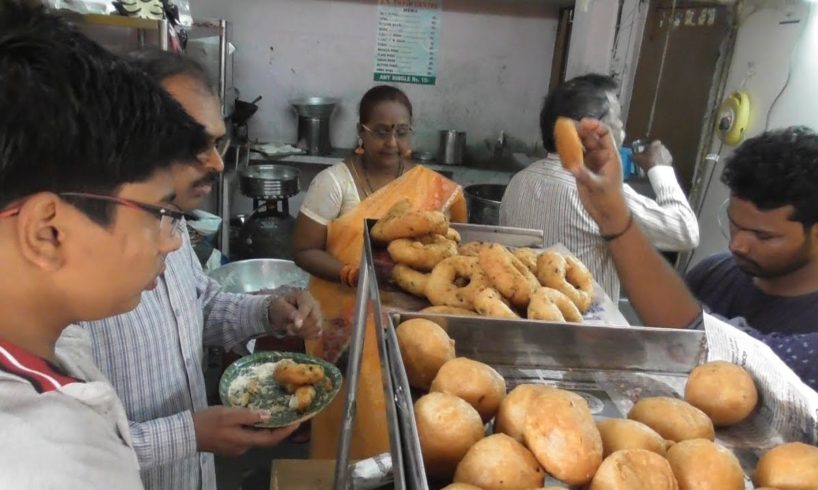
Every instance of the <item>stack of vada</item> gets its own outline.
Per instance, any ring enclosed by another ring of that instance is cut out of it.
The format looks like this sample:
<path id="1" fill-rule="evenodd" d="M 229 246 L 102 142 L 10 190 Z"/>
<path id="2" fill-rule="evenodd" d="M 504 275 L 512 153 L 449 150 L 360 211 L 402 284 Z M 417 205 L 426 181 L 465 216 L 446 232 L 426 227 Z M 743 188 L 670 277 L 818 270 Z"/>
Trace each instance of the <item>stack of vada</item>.
<path id="1" fill-rule="evenodd" d="M 444 214 L 437 211 L 422 211 L 413 209 L 408 200 L 400 200 L 372 227 L 371 236 L 375 241 L 385 245 L 395 265 L 392 271 L 392 280 L 401 289 L 415 296 L 426 298 L 433 306 L 422 311 L 428 313 L 467 315 L 515 319 L 524 318 L 545 321 L 582 323 L 583 314 L 592 307 L 593 279 L 586 266 L 572 256 L 549 250 L 543 252 L 528 248 L 509 249 L 497 243 L 475 242 L 460 244 L 460 235 L 450 227 Z"/>

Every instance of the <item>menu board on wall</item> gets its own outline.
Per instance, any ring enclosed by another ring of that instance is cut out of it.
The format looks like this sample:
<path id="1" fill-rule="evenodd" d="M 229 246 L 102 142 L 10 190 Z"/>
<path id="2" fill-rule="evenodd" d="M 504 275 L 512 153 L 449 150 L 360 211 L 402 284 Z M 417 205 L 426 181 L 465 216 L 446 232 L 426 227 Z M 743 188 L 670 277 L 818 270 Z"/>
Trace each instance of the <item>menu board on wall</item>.
<path id="1" fill-rule="evenodd" d="M 437 58 L 439 46 L 439 37 L 442 0 L 379 0 L 377 36 L 374 81 L 435 85 L 437 76 Z"/>

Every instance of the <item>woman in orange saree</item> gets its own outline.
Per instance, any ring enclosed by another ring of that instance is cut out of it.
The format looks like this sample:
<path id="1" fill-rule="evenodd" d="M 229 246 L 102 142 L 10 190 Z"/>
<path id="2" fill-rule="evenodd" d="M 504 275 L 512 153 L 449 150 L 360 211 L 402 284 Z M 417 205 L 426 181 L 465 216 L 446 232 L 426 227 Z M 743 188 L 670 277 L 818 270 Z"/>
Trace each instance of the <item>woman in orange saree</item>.
<path id="1" fill-rule="evenodd" d="M 381 86 L 370 90 L 361 101 L 358 148 L 355 156 L 320 173 L 311 185 L 299 215 L 294 237 L 295 262 L 311 274 L 310 291 L 321 304 L 324 318 L 324 333 L 318 341 L 307 343 L 307 352 L 336 363 L 346 351 L 351 340 L 355 301 L 355 285 L 362 252 L 365 220 L 381 218 L 398 200 L 408 199 L 416 209 L 446 211 L 452 221 L 465 221 L 466 207 L 460 186 L 433 171 L 407 161 L 411 151 L 411 105 L 403 92 L 393 87 Z M 389 450 L 385 403 L 374 320 L 371 314 L 367 322 L 356 409 L 356 416 L 350 454 L 353 459 L 366 458 Z M 335 459 L 342 422 L 344 396 L 340 395 L 312 421 L 311 457 L 315 459 Z"/>

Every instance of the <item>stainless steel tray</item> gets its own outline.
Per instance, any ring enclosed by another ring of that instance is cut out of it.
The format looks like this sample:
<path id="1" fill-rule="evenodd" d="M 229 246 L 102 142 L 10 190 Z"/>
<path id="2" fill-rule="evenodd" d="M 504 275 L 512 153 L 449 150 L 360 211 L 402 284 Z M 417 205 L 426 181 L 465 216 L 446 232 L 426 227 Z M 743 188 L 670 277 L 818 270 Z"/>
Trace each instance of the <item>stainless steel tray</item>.
<path id="1" fill-rule="evenodd" d="M 624 417 L 638 398 L 649 396 L 682 396 L 688 373 L 707 358 L 707 340 L 704 331 L 634 327 L 584 325 L 441 315 L 426 315 L 410 312 L 426 305 L 416 299 L 414 308 L 394 299 L 410 296 L 399 292 L 388 292 L 380 287 L 381 306 L 390 313 L 381 327 L 386 329 L 382 339 L 396 410 L 387 414 L 397 418 L 399 444 L 391 449 L 399 452 L 401 468 L 393 467 L 407 488 L 424 490 L 437 487 L 426 480 L 413 408 L 415 393 L 409 388 L 394 327 L 411 318 L 427 318 L 441 325 L 455 342 L 457 354 L 492 365 L 505 377 L 509 391 L 521 383 L 543 383 L 578 392 L 587 400 L 596 418 Z M 784 439 L 770 427 L 764 404 L 751 418 L 732 428 L 717 431 L 717 441 L 736 453 L 747 475 L 754 468 L 760 453 Z M 453 224 L 464 241 L 490 241 L 514 247 L 544 247 L 542 233 L 532 230 L 476 225 Z M 378 248 L 374 250 L 366 230 L 367 268 L 380 274 L 374 279 L 383 285 L 388 279 L 377 265 Z M 747 490 L 754 488 L 747 477 L 744 484 Z M 559 483 L 548 478 L 545 485 Z M 375 222 L 370 219 L 367 229 Z"/>
<path id="2" fill-rule="evenodd" d="M 499 243 L 511 247 L 524 247 L 541 248 L 545 246 L 544 241 L 544 235 L 542 230 L 471 224 L 454 223 L 450 226 L 459 232 L 463 243 L 474 241 L 487 241 Z"/>
<path id="3" fill-rule="evenodd" d="M 356 304 L 346 377 L 345 403 L 333 485 L 333 490 L 343 490 L 354 488 L 350 463 L 350 451 L 352 430 L 355 423 L 366 423 L 366 421 L 355 420 L 355 413 L 367 319 L 369 314 L 370 308 L 374 309 L 384 392 L 386 401 L 387 419 L 394 484 L 393 488 L 400 490 L 408 490 L 404 474 L 404 465 L 397 405 L 388 401 L 396 399 L 393 378 L 391 374 L 389 355 L 383 327 L 388 318 L 382 313 L 380 296 L 376 279 L 371 245 L 368 230 L 365 230 L 360 272 L 357 288 Z"/>
<path id="4" fill-rule="evenodd" d="M 394 335 L 394 327 L 411 318 L 426 318 L 440 325 L 455 342 L 457 356 L 463 356 L 491 365 L 506 378 L 508 391 L 521 383 L 542 383 L 573 391 L 583 396 L 597 419 L 624 417 L 638 398 L 650 396 L 682 397 L 688 372 L 707 359 L 707 341 L 703 331 L 633 327 L 578 326 L 566 324 L 410 313 L 392 313 L 387 328 L 387 338 Z M 730 428 L 717 430 L 717 441 L 732 450 L 741 463 L 746 475 L 750 475 L 761 453 L 784 440 L 766 423 L 763 405 L 750 419 Z M 413 428 L 401 433 L 402 437 L 418 437 L 412 408 L 414 396 L 407 383 L 393 372 L 400 425 Z M 418 440 L 402 440 L 405 466 L 416 460 L 415 467 L 404 467 L 404 474 L 409 475 L 423 470 Z M 396 371 L 404 371 L 398 348 L 389 364 Z M 745 477 L 745 489 L 753 489 L 750 479 Z M 559 483 L 549 479 L 545 485 Z M 433 484 L 422 488 L 438 488 Z"/>

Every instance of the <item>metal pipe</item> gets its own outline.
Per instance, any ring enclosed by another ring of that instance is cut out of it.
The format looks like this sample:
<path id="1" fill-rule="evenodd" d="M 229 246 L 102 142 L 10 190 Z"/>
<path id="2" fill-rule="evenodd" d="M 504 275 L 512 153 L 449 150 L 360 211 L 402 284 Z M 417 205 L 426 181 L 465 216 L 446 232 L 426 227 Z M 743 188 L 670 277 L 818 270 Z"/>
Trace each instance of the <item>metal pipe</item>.
<path id="1" fill-rule="evenodd" d="M 405 466 L 403 452 L 401 446 L 401 437 L 396 404 L 395 387 L 390 370 L 390 360 L 385 338 L 384 317 L 382 309 L 378 282 L 374 267 L 374 259 L 369 235 L 365 232 L 364 243 L 365 266 L 373 278 L 369 286 L 369 297 L 373 304 L 376 335 L 377 335 L 383 386 L 386 402 L 387 420 L 393 476 L 393 489 L 398 490 L 406 490 Z"/>
<path id="2" fill-rule="evenodd" d="M 229 188 L 230 180 L 228 174 L 231 170 L 237 169 L 242 148 L 242 145 L 235 145 L 235 156 L 233 169 L 227 168 L 221 173 L 219 180 L 219 185 L 217 197 L 217 208 L 222 219 L 222 225 L 220 235 L 220 249 L 223 255 L 230 257 L 231 250 L 229 241 L 230 233 L 230 195 Z"/>
<path id="3" fill-rule="evenodd" d="M 386 341 L 389 358 L 390 370 L 394 376 L 394 391 L 401 436 L 401 456 L 403 464 L 401 471 L 405 480 L 405 486 L 414 490 L 429 490 L 424 463 L 422 457 L 416 421 L 414 413 L 412 396 L 397 340 L 397 334 L 394 326 L 397 322 L 397 314 L 390 314 L 386 322 Z"/>
<path id="4" fill-rule="evenodd" d="M 158 21 L 158 32 L 159 46 L 162 51 L 167 51 L 169 47 L 169 41 L 168 37 L 169 35 L 168 31 L 169 25 L 167 20 L 163 19 Z"/>
<path id="5" fill-rule="evenodd" d="M 219 74 L 219 95 L 221 103 L 221 109 L 223 116 L 226 116 L 226 84 L 227 68 L 226 64 L 227 60 L 227 21 L 221 18 L 219 21 Z"/>
<path id="6" fill-rule="evenodd" d="M 673 0 L 667 26 L 667 30 L 664 42 L 661 60 L 657 77 L 657 83 L 651 106 L 647 127 L 646 136 L 650 137 L 652 132 L 654 119 L 657 105 L 659 92 L 661 87 L 669 43 L 671 33 L 674 28 L 674 23 L 678 0 Z"/>
<path id="7" fill-rule="evenodd" d="M 364 340 L 366 332 L 366 325 L 369 314 L 369 285 L 371 280 L 370 271 L 366 264 L 366 251 L 362 250 L 362 254 L 360 274 L 358 280 L 353 332 L 349 352 L 349 362 L 346 375 L 347 386 L 341 432 L 335 468 L 333 490 L 346 490 L 351 483 L 349 462 L 352 431 L 354 424 Z"/>

